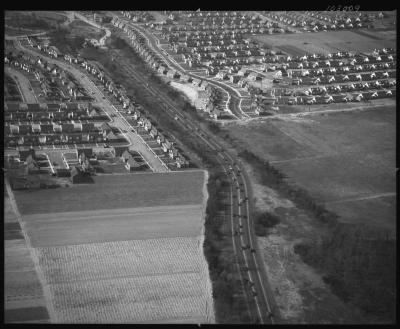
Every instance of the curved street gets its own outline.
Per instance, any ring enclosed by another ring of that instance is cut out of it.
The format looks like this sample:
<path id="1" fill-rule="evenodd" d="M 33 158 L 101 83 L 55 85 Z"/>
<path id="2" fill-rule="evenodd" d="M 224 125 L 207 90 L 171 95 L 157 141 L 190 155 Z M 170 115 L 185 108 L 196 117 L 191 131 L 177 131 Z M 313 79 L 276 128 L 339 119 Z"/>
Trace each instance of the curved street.
<path id="1" fill-rule="evenodd" d="M 222 89 L 230 95 L 230 109 L 233 115 L 241 119 L 247 118 L 250 116 L 243 112 L 240 106 L 240 99 L 242 98 L 237 90 L 222 82 L 216 81 L 212 79 L 208 79 L 186 71 L 177 63 L 170 58 L 164 55 L 162 51 L 158 46 L 157 39 L 150 33 L 137 24 L 134 24 L 128 21 L 124 18 L 112 12 L 109 12 L 112 16 L 122 20 L 141 34 L 147 41 L 150 48 L 158 55 L 172 68 L 181 73 L 189 76 L 195 78 L 201 79 L 206 81 L 212 85 L 216 86 Z"/>

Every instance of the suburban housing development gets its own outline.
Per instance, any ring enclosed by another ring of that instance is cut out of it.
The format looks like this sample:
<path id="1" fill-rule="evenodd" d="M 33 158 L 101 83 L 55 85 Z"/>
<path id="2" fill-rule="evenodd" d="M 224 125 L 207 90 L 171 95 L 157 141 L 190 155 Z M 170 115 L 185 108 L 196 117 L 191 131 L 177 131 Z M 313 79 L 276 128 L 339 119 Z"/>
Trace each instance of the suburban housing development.
<path id="1" fill-rule="evenodd" d="M 362 11 L 358 5 L 322 11 L 185 10 L 123 11 L 5 11 L 4 66 L 4 157 L 5 323 L 139 323 L 344 324 L 391 324 L 395 322 L 396 288 L 396 186 L 395 182 L 396 88 L 396 10 Z"/>

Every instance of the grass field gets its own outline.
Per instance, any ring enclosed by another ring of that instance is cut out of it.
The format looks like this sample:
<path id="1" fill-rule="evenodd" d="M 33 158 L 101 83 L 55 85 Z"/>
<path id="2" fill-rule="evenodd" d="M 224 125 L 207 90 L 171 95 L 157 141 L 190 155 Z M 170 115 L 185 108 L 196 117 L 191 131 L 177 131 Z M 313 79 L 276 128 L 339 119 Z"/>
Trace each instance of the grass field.
<path id="1" fill-rule="evenodd" d="M 68 188 L 63 188 L 56 191 L 52 190 L 26 191 L 14 191 L 19 209 L 22 214 L 36 214 L 62 212 L 107 209 L 127 208 L 155 206 L 198 204 L 202 202 L 202 193 L 201 193 L 204 176 L 204 171 L 193 171 L 189 172 L 182 172 L 163 174 L 152 174 L 96 176 L 94 178 L 95 184 L 76 184 Z"/>
<path id="2" fill-rule="evenodd" d="M 368 110 L 361 112 L 351 112 L 303 118 L 281 120 L 277 119 L 245 125 L 231 126 L 230 132 L 241 144 L 271 163 L 286 174 L 289 180 L 300 185 L 310 192 L 319 202 L 326 203 L 327 208 L 337 212 L 344 221 L 362 222 L 391 228 L 395 228 L 395 157 L 396 111 L 394 106 L 375 110 Z"/>
<path id="3" fill-rule="evenodd" d="M 390 47 L 395 48 L 396 44 L 396 34 L 395 30 L 391 31 L 375 31 L 372 33 L 369 32 L 363 33 L 363 29 L 360 34 L 354 31 L 331 31 L 315 33 L 304 33 L 300 35 L 296 34 L 270 35 L 261 35 L 251 36 L 252 39 L 258 41 L 262 46 L 266 46 L 270 48 L 276 48 L 295 56 L 302 55 L 306 53 L 317 53 L 326 54 L 331 52 L 344 51 L 371 52 L 376 48 Z"/>

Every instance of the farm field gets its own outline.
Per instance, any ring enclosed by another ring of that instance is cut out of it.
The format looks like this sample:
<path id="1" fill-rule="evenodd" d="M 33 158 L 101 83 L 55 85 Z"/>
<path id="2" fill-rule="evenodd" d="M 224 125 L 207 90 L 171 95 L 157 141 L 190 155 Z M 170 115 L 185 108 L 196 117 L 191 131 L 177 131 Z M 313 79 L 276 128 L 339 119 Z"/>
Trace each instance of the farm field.
<path id="1" fill-rule="evenodd" d="M 372 52 L 375 48 L 396 47 L 396 31 L 377 31 L 371 34 L 360 29 L 360 32 L 350 31 L 332 31 L 313 33 L 271 35 L 264 35 L 250 36 L 250 38 L 260 43 L 261 46 L 279 49 L 291 55 L 296 56 L 313 53 L 327 54 L 332 52 L 345 51 Z"/>
<path id="2" fill-rule="evenodd" d="M 36 247 L 102 242 L 107 241 L 121 241 L 135 239 L 139 240 L 180 236 L 184 237 L 197 236 L 201 230 L 201 222 L 196 219 L 202 217 L 202 205 L 197 205 L 170 206 L 104 210 L 76 212 L 54 213 L 28 215 L 24 216 L 25 226 L 30 236 L 32 245 Z"/>
<path id="3" fill-rule="evenodd" d="M 40 195 L 40 191 L 25 193 L 15 193 L 19 209 L 26 209 L 22 216 L 25 230 L 29 237 L 49 291 L 54 314 L 50 321 L 58 323 L 173 323 L 178 322 L 203 323 L 214 322 L 212 293 L 207 264 L 203 252 L 204 199 L 205 171 L 197 171 L 162 174 L 151 174 L 96 176 L 94 184 L 62 188 L 52 191 L 56 196 L 50 199 L 50 195 Z M 38 202 L 42 197 L 48 200 L 35 208 L 30 209 L 29 200 L 34 198 Z M 99 193 L 108 189 L 108 194 Z M 79 198 L 86 199 L 79 203 Z M 118 201 L 109 202 L 110 198 Z"/>
<path id="4" fill-rule="evenodd" d="M 49 315 L 47 311 L 43 290 L 36 271 L 34 262 L 31 257 L 30 250 L 22 234 L 21 228 L 11 204 L 11 201 L 5 189 L 4 206 L 4 282 L 4 321 L 8 323 L 15 322 L 21 323 L 25 321 L 42 323 L 46 323 L 49 319 Z"/>
<path id="5" fill-rule="evenodd" d="M 186 171 L 165 174 L 151 173 L 132 175 L 128 174 L 124 175 L 94 176 L 95 184 L 77 184 L 67 188 L 61 188 L 56 191 L 52 190 L 18 191 L 14 192 L 21 215 L 91 210 L 129 208 L 175 205 L 201 204 L 202 200 L 201 188 L 204 177 L 203 171 Z"/>
<path id="6" fill-rule="evenodd" d="M 246 125 L 231 126 L 229 130 L 232 136 L 256 154 L 268 161 L 287 175 L 289 180 L 303 187 L 318 201 L 326 204 L 327 208 L 337 213 L 342 221 L 360 222 L 392 228 L 396 226 L 395 205 L 395 163 L 396 109 L 393 106 L 359 112 L 349 112 L 284 120 L 274 119 L 263 122 L 253 122 Z"/>

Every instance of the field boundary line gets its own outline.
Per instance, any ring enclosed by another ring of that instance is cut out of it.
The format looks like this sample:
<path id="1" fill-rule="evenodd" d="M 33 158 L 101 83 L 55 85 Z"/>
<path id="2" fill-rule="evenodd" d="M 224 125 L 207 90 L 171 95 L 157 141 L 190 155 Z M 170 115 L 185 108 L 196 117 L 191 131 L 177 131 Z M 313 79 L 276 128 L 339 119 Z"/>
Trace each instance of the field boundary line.
<path id="1" fill-rule="evenodd" d="M 57 323 L 57 318 L 54 305 L 53 306 L 52 294 L 49 286 L 46 281 L 45 277 L 40 265 L 38 256 L 35 249 L 32 245 L 28 234 L 25 229 L 25 224 L 20 213 L 13 193 L 8 179 L 5 179 L 5 183 L 6 187 L 9 197 L 11 205 L 14 211 L 21 228 L 21 232 L 24 237 L 30 256 L 33 261 L 35 270 L 41 284 L 43 292 L 43 296 L 45 300 L 46 304 L 46 309 L 48 310 L 50 322 Z"/>
<path id="2" fill-rule="evenodd" d="M 366 200 L 379 198 L 384 197 L 392 196 L 396 196 L 398 194 L 395 192 L 387 192 L 389 193 L 384 193 L 378 194 L 362 197 L 351 198 L 347 199 L 330 201 L 325 202 L 325 204 L 329 205 L 332 204 L 337 204 L 341 203 L 357 201 L 361 201 Z"/>

